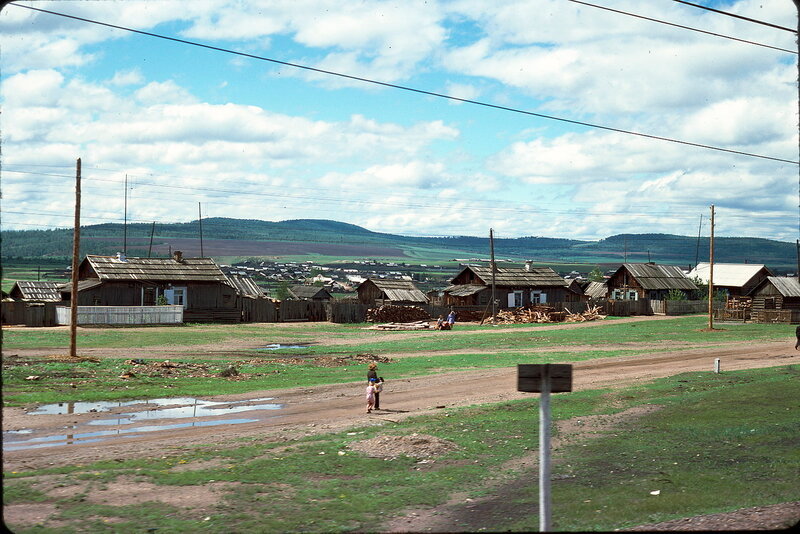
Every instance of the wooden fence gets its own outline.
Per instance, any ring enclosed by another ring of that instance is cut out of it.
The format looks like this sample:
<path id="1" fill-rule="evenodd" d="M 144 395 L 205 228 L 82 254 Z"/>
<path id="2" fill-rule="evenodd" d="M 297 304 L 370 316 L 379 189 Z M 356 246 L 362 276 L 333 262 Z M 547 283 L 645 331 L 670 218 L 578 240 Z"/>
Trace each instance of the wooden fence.
<path id="1" fill-rule="evenodd" d="M 0 323 L 7 325 L 22 325 L 35 327 L 44 326 L 52 326 L 56 325 L 56 302 L 43 302 L 7 301 L 2 301 L 0 308 Z"/>
<path id="2" fill-rule="evenodd" d="M 78 325 L 96 324 L 111 325 L 174 324 L 179 324 L 183 322 L 183 307 L 179 305 L 168 305 L 164 306 L 78 306 L 77 313 L 77 319 Z M 64 306 L 56 306 L 56 323 L 60 325 L 71 325 L 71 308 Z"/>
<path id="3" fill-rule="evenodd" d="M 777 310 L 753 309 L 752 312 L 752 316 L 753 322 L 760 323 L 777 323 L 796 324 L 800 323 L 800 310 L 786 309 Z"/>
<path id="4" fill-rule="evenodd" d="M 266 299 L 242 298 L 240 301 L 242 314 L 240 319 L 244 322 L 278 322 L 278 307 L 274 301 Z"/>
<path id="5" fill-rule="evenodd" d="M 356 300 L 333 300 L 328 303 L 327 308 L 327 320 L 334 323 L 361 323 L 366 321 L 366 313 L 369 306 L 363 304 Z"/>

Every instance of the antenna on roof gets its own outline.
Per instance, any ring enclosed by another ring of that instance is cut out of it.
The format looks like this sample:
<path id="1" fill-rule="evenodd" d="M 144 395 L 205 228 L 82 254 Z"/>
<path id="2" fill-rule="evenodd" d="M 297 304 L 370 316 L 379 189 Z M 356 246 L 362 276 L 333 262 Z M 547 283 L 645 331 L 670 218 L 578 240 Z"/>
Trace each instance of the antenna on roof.
<path id="1" fill-rule="evenodd" d="M 127 174 L 125 174 L 124 189 L 124 212 L 123 235 L 123 253 L 127 256 L 127 191 L 128 187 L 127 182 Z"/>
<path id="2" fill-rule="evenodd" d="M 148 251 L 148 256 L 146 257 L 150 258 L 151 256 L 152 247 L 154 231 L 155 227 L 155 221 L 153 221 L 151 232 L 150 241 Z"/>
<path id="3" fill-rule="evenodd" d="M 699 258 L 700 236 L 702 224 L 703 215 L 701 212 L 700 217 L 700 221 L 698 229 L 698 235 L 696 245 L 695 270 L 696 269 L 698 264 Z"/>

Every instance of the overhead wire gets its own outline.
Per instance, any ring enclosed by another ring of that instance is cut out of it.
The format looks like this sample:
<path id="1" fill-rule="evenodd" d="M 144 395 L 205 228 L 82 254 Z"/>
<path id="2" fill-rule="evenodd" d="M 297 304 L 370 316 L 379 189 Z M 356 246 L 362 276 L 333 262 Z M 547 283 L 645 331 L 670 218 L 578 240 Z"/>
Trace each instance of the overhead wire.
<path id="1" fill-rule="evenodd" d="M 797 51 L 766 44 L 709 31 L 666 21 L 637 14 L 587 2 L 580 0 L 567 0 L 574 3 L 629 16 L 666 25 L 714 36 L 763 47 L 797 55 Z"/>
<path id="2" fill-rule="evenodd" d="M 739 19 L 754 23 L 797 34 L 798 30 L 794 29 L 763 21 L 725 11 L 720 10 L 706 6 L 683 0 L 672 0 L 678 3 L 715 13 L 720 14 Z"/>
<path id="3" fill-rule="evenodd" d="M 303 70 L 415 93 L 504 111 L 591 128 L 699 148 L 796 165 L 800 165 L 799 161 L 726 148 L 624 129 L 550 115 L 516 108 L 448 95 L 440 93 L 338 72 L 280 60 L 173 37 L 80 17 L 29 6 L 11 3 L 9 5 L 102 26 L 160 39 L 267 62 Z"/>

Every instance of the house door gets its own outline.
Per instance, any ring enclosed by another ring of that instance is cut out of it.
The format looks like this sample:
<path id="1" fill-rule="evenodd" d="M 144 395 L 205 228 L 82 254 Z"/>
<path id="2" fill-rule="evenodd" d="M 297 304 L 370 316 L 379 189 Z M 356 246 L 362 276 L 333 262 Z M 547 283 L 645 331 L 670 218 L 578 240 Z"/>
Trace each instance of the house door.
<path id="1" fill-rule="evenodd" d="M 156 304 L 157 294 L 157 288 L 153 287 L 144 287 L 142 290 L 142 306 L 153 306 Z"/>

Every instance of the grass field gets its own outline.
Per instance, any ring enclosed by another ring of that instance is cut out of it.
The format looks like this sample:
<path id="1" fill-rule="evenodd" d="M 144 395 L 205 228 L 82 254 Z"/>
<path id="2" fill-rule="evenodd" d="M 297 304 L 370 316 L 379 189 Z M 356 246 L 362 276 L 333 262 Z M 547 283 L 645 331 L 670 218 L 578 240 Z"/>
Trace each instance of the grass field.
<path id="1" fill-rule="evenodd" d="M 392 426 L 355 428 L 342 432 L 267 443 L 249 438 L 232 447 L 186 447 L 165 457 L 131 459 L 4 474 L 4 506 L 49 503 L 57 505 L 58 529 L 22 528 L 14 532 L 306 532 L 369 531 L 408 507 L 442 504 L 452 492 L 463 492 L 473 499 L 490 493 L 503 496 L 493 513 L 480 518 L 488 531 L 536 531 L 538 524 L 535 473 L 514 471 L 508 462 L 537 448 L 536 400 L 527 400 L 453 410 L 437 416 L 416 417 Z M 662 408 L 634 422 L 565 447 L 553 457 L 553 529 L 573 531 L 607 530 L 669 519 L 798 500 L 797 475 L 800 471 L 800 421 L 797 416 L 800 393 L 800 368 L 788 366 L 744 372 L 687 374 L 609 393 L 597 390 L 558 395 L 552 400 L 555 421 L 609 413 L 652 403 Z M 224 487 L 224 498 L 212 506 L 195 509 L 155 502 L 103 504 L 86 500 L 87 496 L 122 480 L 133 480 L 154 492 L 168 491 L 187 494 L 210 483 Z M 350 448 L 351 444 L 380 435 L 411 435 L 430 435 L 452 444 L 451 451 L 429 463 L 403 456 L 393 459 L 371 458 Z"/>

